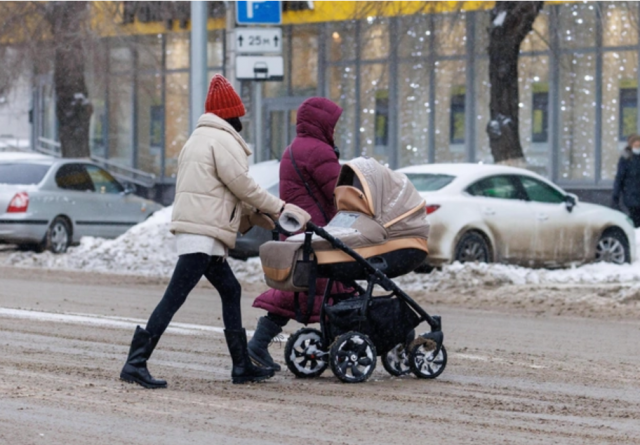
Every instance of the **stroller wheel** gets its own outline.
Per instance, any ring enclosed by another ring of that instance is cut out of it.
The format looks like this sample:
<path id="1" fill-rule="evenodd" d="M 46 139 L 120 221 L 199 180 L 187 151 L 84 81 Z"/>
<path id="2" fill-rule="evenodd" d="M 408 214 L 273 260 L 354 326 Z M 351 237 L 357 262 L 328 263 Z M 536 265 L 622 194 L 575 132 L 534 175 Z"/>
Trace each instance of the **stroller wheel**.
<path id="1" fill-rule="evenodd" d="M 404 343 L 400 343 L 386 353 L 382 355 L 382 362 L 385 369 L 391 376 L 400 376 L 405 375 L 411 372 L 411 371 Z"/>
<path id="2" fill-rule="evenodd" d="M 435 355 L 437 346 L 435 342 L 428 340 L 422 342 L 420 336 L 410 345 L 409 360 L 409 365 L 411 370 L 418 378 L 429 379 L 434 379 L 440 375 L 445 369 L 447 362 L 447 353 L 443 344 L 439 352 Z"/>
<path id="3" fill-rule="evenodd" d="M 335 376 L 345 383 L 357 383 L 365 381 L 370 377 L 374 370 L 376 365 L 376 350 L 375 346 L 368 336 L 357 332 L 349 332 L 338 337 L 332 345 L 330 349 L 330 362 L 332 370 Z"/>
<path id="4" fill-rule="evenodd" d="M 285 347 L 285 361 L 289 370 L 298 377 L 303 378 L 312 378 L 320 376 L 328 366 L 328 354 L 324 348 L 321 332 L 315 329 L 309 328 L 303 328 L 294 333 L 288 340 Z"/>

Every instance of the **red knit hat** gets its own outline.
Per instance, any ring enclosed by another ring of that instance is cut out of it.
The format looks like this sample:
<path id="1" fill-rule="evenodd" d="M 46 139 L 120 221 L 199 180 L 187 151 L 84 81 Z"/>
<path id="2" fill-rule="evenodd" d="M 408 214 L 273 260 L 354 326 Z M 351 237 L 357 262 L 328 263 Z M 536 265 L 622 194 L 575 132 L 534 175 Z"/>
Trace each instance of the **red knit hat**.
<path id="1" fill-rule="evenodd" d="M 211 80 L 205 104 L 205 112 L 214 114 L 223 119 L 227 119 L 237 117 L 245 116 L 245 108 L 240 98 L 228 80 L 220 74 L 216 74 Z"/>

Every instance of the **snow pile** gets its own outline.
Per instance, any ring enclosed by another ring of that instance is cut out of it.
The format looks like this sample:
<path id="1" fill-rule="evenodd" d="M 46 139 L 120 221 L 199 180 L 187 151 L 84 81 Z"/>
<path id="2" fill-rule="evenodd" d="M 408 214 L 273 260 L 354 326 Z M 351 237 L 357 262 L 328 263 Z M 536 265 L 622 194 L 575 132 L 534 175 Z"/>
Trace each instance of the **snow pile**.
<path id="1" fill-rule="evenodd" d="M 153 214 L 148 220 L 133 227 L 118 238 L 111 240 L 88 237 L 83 238 L 79 246 L 72 248 L 65 255 L 54 255 L 49 252 L 38 254 L 31 252 L 16 252 L 7 257 L 6 264 L 17 266 L 77 270 L 161 277 L 170 277 L 177 260 L 175 238 L 169 231 L 172 207 L 167 207 Z M 451 288 L 469 288 L 504 285 L 636 283 L 640 281 L 640 261 L 633 264 L 619 266 L 603 263 L 597 263 L 566 269 L 553 270 L 528 268 L 498 264 L 469 263 L 448 265 L 429 274 L 410 274 L 394 280 L 406 291 L 432 290 L 445 290 Z M 259 258 L 255 258 L 246 262 L 229 259 L 229 263 L 240 281 L 255 283 L 264 281 Z M 636 233 L 636 240 L 640 242 L 640 229 Z"/>
<path id="2" fill-rule="evenodd" d="M 397 283 L 406 291 L 417 291 L 421 290 L 440 291 L 452 288 L 468 288 L 505 285 L 567 284 L 591 284 L 628 283 L 640 281 L 640 261 L 633 264 L 619 266 L 605 263 L 597 263 L 566 269 L 549 270 L 545 269 L 533 269 L 509 265 L 478 263 L 456 263 L 446 266 L 427 275 L 412 274 L 396 279 Z"/>
<path id="3" fill-rule="evenodd" d="M 55 255 L 50 252 L 38 254 L 31 252 L 20 252 L 9 255 L 5 263 L 16 266 L 91 271 L 161 277 L 170 277 L 177 261 L 175 238 L 169 231 L 172 207 L 168 207 L 154 213 L 149 219 L 133 227 L 119 237 L 112 240 L 90 237 L 83 237 L 79 246 L 72 248 L 64 255 Z M 246 262 L 229 259 L 230 264 L 236 273 L 239 280 L 247 282 L 258 282 L 262 280 L 262 270 L 258 259 Z"/>
<path id="4" fill-rule="evenodd" d="M 617 265 L 606 263 L 595 263 L 564 269 L 534 269 L 510 265 L 478 263 L 455 263 L 434 271 L 428 275 L 421 275 L 411 274 L 397 279 L 398 284 L 409 291 L 430 290 L 444 290 L 455 287 L 470 288 L 487 286 L 510 285 L 565 284 L 594 284 L 629 283 L 640 282 L 640 259 L 633 264 Z M 636 250 L 640 255 L 640 229 L 636 229 L 635 233 L 636 243 Z"/>

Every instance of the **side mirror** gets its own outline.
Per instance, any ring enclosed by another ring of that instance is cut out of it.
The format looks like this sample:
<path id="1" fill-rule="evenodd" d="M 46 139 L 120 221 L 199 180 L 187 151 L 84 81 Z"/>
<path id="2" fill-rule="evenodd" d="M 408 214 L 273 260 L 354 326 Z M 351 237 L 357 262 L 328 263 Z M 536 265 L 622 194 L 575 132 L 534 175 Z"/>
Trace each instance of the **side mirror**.
<path id="1" fill-rule="evenodd" d="M 136 192 L 136 188 L 134 184 L 129 183 L 125 183 L 124 185 L 124 189 L 123 193 L 124 195 L 128 195 L 132 194 Z"/>
<path id="2" fill-rule="evenodd" d="M 572 212 L 573 208 L 577 205 L 578 201 L 578 197 L 576 195 L 572 194 L 567 194 L 565 197 L 565 201 L 566 207 L 568 212 Z"/>

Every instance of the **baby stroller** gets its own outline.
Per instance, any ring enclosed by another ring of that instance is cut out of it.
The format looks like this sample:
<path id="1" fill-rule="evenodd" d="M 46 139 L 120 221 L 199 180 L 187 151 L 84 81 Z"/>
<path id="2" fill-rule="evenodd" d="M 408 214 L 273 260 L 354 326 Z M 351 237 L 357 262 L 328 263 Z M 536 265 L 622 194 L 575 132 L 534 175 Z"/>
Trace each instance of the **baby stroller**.
<path id="1" fill-rule="evenodd" d="M 391 375 L 398 376 L 413 372 L 418 378 L 433 379 L 443 372 L 447 362 L 440 317 L 427 314 L 413 299 L 399 288 L 391 279 L 410 272 L 423 263 L 427 255 L 427 238 L 429 229 L 424 201 L 404 174 L 394 172 L 369 158 L 357 158 L 343 166 L 335 190 L 338 213 L 324 229 L 308 221 L 305 231 L 286 240 L 265 243 L 259 251 L 267 285 L 273 288 L 288 291 L 308 293 L 307 314 L 303 314 L 296 294 L 296 312 L 298 321 L 307 324 L 316 293 L 316 278 L 328 278 L 320 313 L 320 330 L 304 327 L 289 337 L 285 350 L 285 361 L 290 371 L 302 379 L 320 376 L 329 365 L 335 375 L 343 382 L 354 383 L 366 381 L 376 368 L 377 356 L 381 356 L 384 367 Z M 279 231 L 289 235 L 295 225 L 286 227 L 285 222 L 290 215 L 283 214 L 277 227 Z M 338 296 L 330 293 L 336 281 L 353 290 Z M 430 326 L 430 332 L 415 336 L 415 328 L 424 321 Z M 386 295 L 373 294 L 376 287 L 383 289 Z"/>

